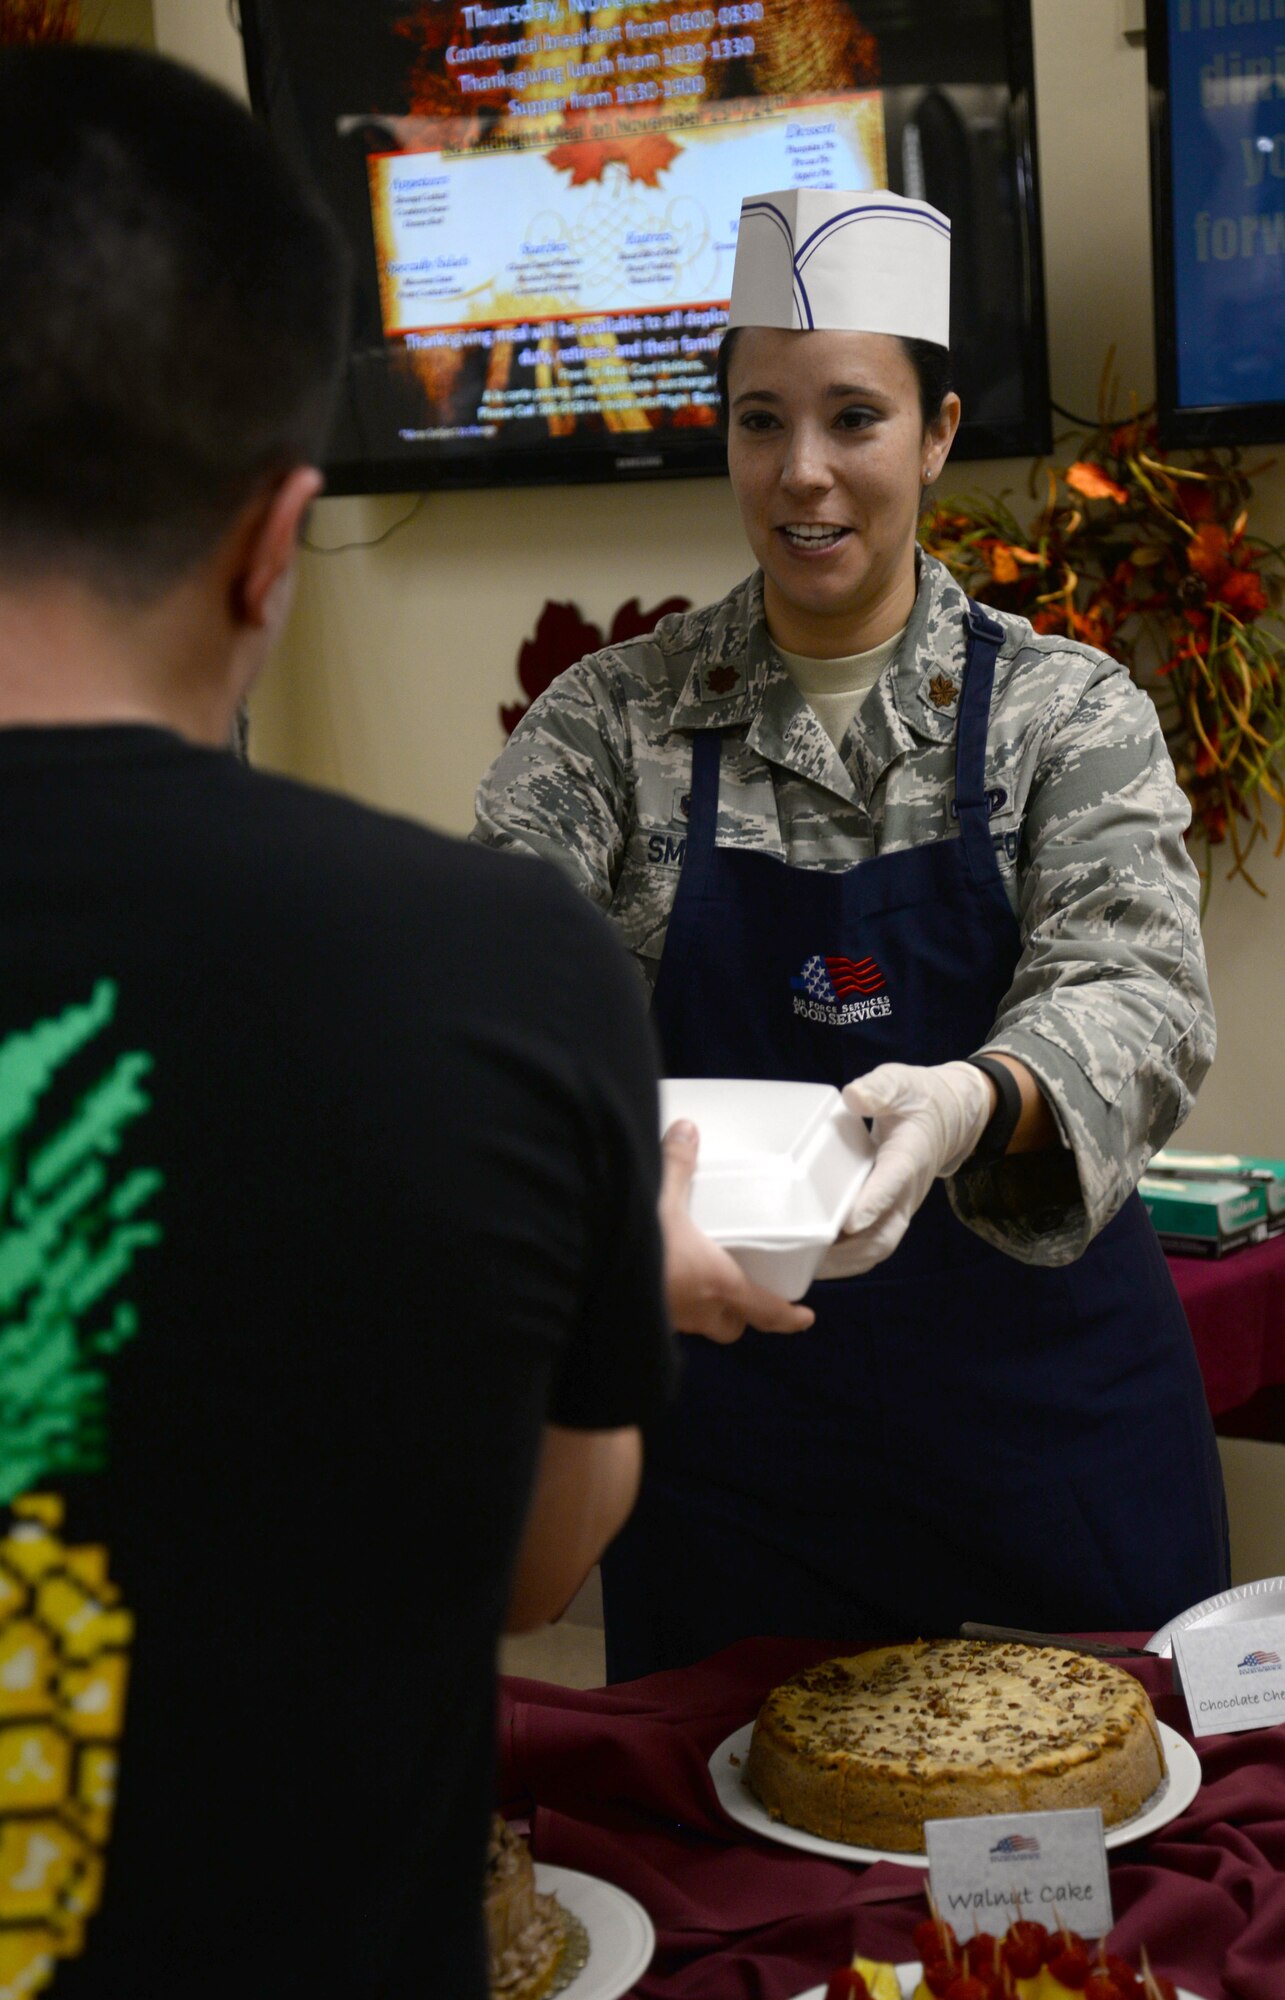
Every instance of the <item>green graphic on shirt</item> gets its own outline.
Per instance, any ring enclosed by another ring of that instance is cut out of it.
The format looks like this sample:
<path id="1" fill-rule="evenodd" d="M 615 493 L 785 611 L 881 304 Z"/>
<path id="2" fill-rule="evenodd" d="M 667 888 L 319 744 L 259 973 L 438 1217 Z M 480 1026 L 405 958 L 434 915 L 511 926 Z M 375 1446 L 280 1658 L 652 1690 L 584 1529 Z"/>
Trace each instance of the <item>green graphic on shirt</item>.
<path id="1" fill-rule="evenodd" d="M 114 1017 L 118 993 L 114 981 L 101 980 L 87 1001 L 0 1042 L 0 1503 L 11 1500 L 51 1474 L 99 1470 L 105 1459 L 105 1362 L 137 1331 L 137 1314 L 130 1302 L 109 1298 L 129 1272 L 138 1251 L 161 1240 L 160 1226 L 142 1214 L 164 1179 L 152 1168 L 122 1168 L 118 1160 L 123 1133 L 151 1104 L 142 1086 L 152 1059 L 139 1051 L 107 1059 L 101 1073 L 69 1106 L 56 1096 L 68 1065 L 83 1054 Z"/>

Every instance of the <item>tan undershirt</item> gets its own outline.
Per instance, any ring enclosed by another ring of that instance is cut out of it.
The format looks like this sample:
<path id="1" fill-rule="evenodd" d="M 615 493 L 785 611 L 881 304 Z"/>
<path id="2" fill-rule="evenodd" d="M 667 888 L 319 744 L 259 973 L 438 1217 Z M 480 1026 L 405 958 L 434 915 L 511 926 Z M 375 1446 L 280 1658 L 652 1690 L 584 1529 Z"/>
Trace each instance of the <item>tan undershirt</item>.
<path id="1" fill-rule="evenodd" d="M 776 650 L 800 694 L 813 709 L 834 746 L 838 750 L 848 726 L 864 698 L 895 653 L 906 628 L 870 651 L 832 659 L 817 659 L 792 653 L 776 645 Z"/>

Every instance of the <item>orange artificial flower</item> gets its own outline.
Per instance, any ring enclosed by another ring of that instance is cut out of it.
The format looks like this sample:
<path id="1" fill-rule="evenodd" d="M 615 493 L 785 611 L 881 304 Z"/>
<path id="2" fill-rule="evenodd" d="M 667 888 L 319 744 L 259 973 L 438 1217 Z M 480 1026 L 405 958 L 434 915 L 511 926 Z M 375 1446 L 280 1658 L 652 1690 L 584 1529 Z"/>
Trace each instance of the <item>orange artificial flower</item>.
<path id="1" fill-rule="evenodd" d="M 1098 468 L 1087 461 L 1078 460 L 1064 474 L 1066 486 L 1086 499 L 1109 499 L 1119 504 L 1127 503 L 1129 496 L 1127 491 Z"/>
<path id="2" fill-rule="evenodd" d="M 1100 603 L 1091 605 L 1082 613 L 1074 610 L 1070 614 L 1071 627 L 1076 637 L 1100 650 L 1107 650 L 1115 625 L 1115 619 L 1108 607 Z"/>
<path id="3" fill-rule="evenodd" d="M 1260 577 L 1247 567 L 1231 568 L 1218 585 L 1217 592 L 1218 598 L 1243 620 L 1256 618 L 1267 609 L 1269 601 L 1267 591 Z"/>
<path id="4" fill-rule="evenodd" d="M 1207 521 L 1197 528 L 1188 545 L 1187 554 L 1188 566 L 1211 588 L 1215 587 L 1228 567 L 1228 537 L 1226 531 L 1216 523 Z"/>

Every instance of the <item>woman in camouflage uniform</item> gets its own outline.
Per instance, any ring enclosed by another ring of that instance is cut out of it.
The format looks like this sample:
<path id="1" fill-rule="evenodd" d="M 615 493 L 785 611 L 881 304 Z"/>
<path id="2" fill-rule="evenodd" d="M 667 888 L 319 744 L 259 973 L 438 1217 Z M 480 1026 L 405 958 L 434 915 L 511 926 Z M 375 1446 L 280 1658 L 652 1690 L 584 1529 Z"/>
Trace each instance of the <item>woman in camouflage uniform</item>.
<path id="1" fill-rule="evenodd" d="M 1108 656 L 974 605 L 914 539 L 922 492 L 947 455 L 960 407 L 946 386 L 942 217 L 922 203 L 798 192 L 745 204 L 722 374 L 732 480 L 758 570 L 717 605 L 663 620 L 654 635 L 592 655 L 560 678 L 532 708 L 478 792 L 479 838 L 552 858 L 608 913 L 650 985 L 668 1073 L 827 1080 L 875 1124 L 876 1164 L 811 1295 L 815 1328 L 788 1338 L 751 1332 L 734 1345 L 691 1336 L 680 1406 L 650 1449 L 642 1503 L 606 1564 L 609 1671 L 615 1679 L 693 1660 L 753 1632 L 845 1639 L 952 1632 L 967 1618 L 1056 1630 L 1151 1628 L 1228 1582 L 1226 1528 L 1216 1451 L 1188 1329 L 1134 1183 L 1182 1118 L 1214 1051 L 1194 873 L 1181 839 L 1188 817 L 1150 702 Z M 860 282 L 867 238 L 889 231 L 875 281 Z"/>

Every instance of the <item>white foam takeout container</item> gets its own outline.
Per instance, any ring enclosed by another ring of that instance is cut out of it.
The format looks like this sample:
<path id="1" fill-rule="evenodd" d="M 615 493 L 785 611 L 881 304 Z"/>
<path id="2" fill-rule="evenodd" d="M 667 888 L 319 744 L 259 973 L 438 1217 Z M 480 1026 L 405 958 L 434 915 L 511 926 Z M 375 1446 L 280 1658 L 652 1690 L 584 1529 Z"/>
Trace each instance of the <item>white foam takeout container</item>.
<path id="1" fill-rule="evenodd" d="M 707 1235 L 727 1249 L 749 1278 L 792 1300 L 804 1296 L 827 1250 L 834 1242 L 875 1155 L 863 1120 L 845 1109 L 839 1091 L 828 1085 L 733 1079 L 674 1078 L 661 1083 L 661 1132 L 680 1116 L 698 1127 L 700 1143 L 691 1199 L 692 1218 Z"/>

